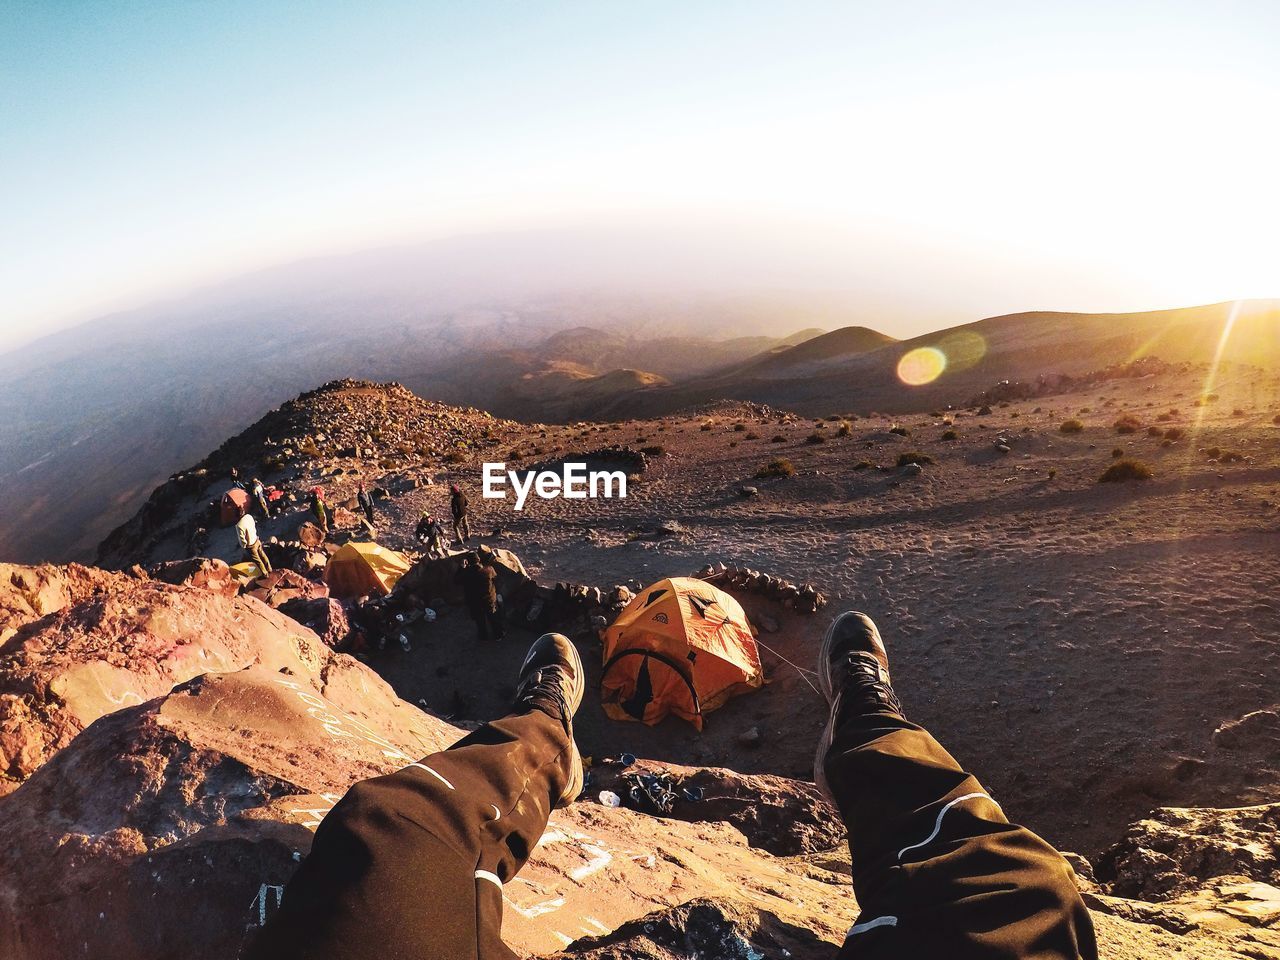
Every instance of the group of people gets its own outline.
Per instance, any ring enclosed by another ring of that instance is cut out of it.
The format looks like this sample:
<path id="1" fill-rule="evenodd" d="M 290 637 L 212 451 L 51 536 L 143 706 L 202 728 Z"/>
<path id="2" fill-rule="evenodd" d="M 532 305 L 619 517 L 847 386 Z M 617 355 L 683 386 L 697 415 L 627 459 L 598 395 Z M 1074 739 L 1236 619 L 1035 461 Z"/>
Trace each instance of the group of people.
<path id="1" fill-rule="evenodd" d="M 429 557 L 444 557 L 449 553 L 445 543 L 445 530 L 443 524 L 429 511 L 424 511 L 415 529 L 415 538 L 425 546 Z M 450 485 L 450 510 L 453 522 L 454 543 L 458 546 L 465 546 L 471 539 L 469 519 L 470 515 L 468 498 L 456 483 Z"/>

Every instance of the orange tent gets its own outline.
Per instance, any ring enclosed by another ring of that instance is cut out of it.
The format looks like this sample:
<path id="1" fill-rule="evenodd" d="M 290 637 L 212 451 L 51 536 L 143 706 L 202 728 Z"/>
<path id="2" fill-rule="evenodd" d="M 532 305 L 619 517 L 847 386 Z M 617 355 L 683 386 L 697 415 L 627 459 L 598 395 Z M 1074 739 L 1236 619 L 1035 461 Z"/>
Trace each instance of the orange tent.
<path id="1" fill-rule="evenodd" d="M 234 524 L 249 511 L 250 501 L 248 493 L 240 488 L 234 488 L 223 494 L 220 503 L 220 521 L 223 526 L 229 526 Z"/>
<path id="2" fill-rule="evenodd" d="M 764 681 L 757 644 L 742 608 L 732 596 L 695 578 L 668 578 L 642 590 L 603 634 L 602 702 L 607 715 L 619 720 L 637 720 L 653 725 L 672 712 L 702 729 L 704 715 L 735 695 L 759 687 Z"/>

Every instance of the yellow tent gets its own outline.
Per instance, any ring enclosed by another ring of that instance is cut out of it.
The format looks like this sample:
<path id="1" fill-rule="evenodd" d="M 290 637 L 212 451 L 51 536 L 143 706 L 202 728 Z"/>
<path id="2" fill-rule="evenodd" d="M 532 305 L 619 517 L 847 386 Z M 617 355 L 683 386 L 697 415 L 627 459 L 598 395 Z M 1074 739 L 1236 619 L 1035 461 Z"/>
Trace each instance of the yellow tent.
<path id="1" fill-rule="evenodd" d="M 410 569 L 411 563 L 404 555 L 370 542 L 352 542 L 341 547 L 329 559 L 324 570 L 324 580 L 329 586 L 331 595 L 338 597 L 356 597 L 364 595 L 385 595 L 390 593 L 401 576 Z"/>
<path id="2" fill-rule="evenodd" d="M 262 572 L 257 563 L 250 561 L 246 561 L 239 563 L 230 565 L 229 568 L 233 575 L 243 583 L 251 582 L 261 576 Z"/>
<path id="3" fill-rule="evenodd" d="M 742 606 L 728 594 L 695 578 L 670 578 L 656 583 L 640 592 L 603 634 L 602 702 L 607 716 L 656 724 L 671 712 L 702 728 L 703 716 L 737 694 L 759 687 L 764 682 L 758 648 Z"/>

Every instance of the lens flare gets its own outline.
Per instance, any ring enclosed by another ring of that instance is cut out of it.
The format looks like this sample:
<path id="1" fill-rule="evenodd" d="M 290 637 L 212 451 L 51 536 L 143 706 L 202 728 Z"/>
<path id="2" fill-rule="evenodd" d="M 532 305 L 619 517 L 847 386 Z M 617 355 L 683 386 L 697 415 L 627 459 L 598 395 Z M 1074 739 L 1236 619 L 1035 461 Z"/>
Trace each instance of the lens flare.
<path id="1" fill-rule="evenodd" d="M 911 350 L 900 359 L 897 369 L 898 378 L 904 383 L 911 386 L 921 386 L 936 380 L 946 369 L 948 361 L 947 356 L 939 349 L 932 347 L 922 347 Z"/>
<path id="2" fill-rule="evenodd" d="M 944 337 L 937 346 L 945 355 L 947 368 L 953 372 L 969 369 L 982 360 L 987 351 L 986 341 L 981 334 L 968 330 L 961 330 Z"/>

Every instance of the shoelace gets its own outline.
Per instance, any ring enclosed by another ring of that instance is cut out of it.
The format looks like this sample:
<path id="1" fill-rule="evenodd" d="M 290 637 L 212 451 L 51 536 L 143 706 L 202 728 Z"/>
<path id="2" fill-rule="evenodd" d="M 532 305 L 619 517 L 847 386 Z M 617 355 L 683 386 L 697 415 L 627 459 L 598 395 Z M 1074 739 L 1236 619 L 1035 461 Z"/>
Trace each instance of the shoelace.
<path id="1" fill-rule="evenodd" d="M 859 652 L 849 652 L 845 661 L 845 669 L 847 680 L 864 692 L 874 697 L 878 703 L 900 714 L 902 713 L 901 704 L 891 686 L 884 677 L 883 668 L 879 662 L 873 655 Z"/>
<path id="2" fill-rule="evenodd" d="M 544 667 L 537 670 L 526 682 L 519 695 L 518 700 L 531 705 L 535 699 L 540 697 L 553 701 L 558 710 L 562 724 L 568 733 L 571 729 L 571 712 L 564 694 L 564 687 L 559 670 L 552 667 Z"/>

